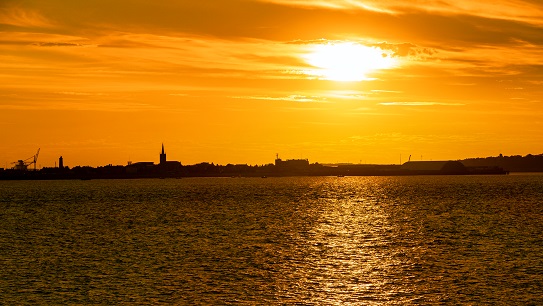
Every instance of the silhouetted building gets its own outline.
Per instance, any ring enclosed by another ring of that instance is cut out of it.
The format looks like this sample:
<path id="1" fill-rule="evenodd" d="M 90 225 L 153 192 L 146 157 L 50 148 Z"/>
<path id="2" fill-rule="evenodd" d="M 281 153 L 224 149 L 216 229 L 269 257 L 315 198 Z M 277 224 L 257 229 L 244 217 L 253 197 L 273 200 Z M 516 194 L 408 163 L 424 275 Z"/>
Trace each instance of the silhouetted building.
<path id="1" fill-rule="evenodd" d="M 160 163 L 161 165 L 166 164 L 166 154 L 164 148 L 164 144 L 162 144 L 162 150 L 160 156 Z"/>
<path id="2" fill-rule="evenodd" d="M 61 155 L 59 158 L 59 168 L 62 169 L 64 168 L 63 162 L 63 158 Z"/>
<path id="3" fill-rule="evenodd" d="M 180 176 L 181 171 L 182 164 L 178 161 L 167 161 L 166 155 L 164 147 L 164 144 L 162 144 L 162 150 L 160 156 L 160 162 L 158 166 L 158 170 L 160 175 L 166 177 Z"/>
<path id="4" fill-rule="evenodd" d="M 401 167 L 402 170 L 406 170 L 413 173 L 418 174 L 463 174 L 468 172 L 466 167 L 462 163 L 458 161 L 411 161 L 404 163 Z"/>
<path id="5" fill-rule="evenodd" d="M 150 174 L 155 172 L 155 166 L 153 162 L 138 162 L 134 163 L 129 164 L 131 165 L 126 166 L 126 173 L 131 174 Z"/>
<path id="6" fill-rule="evenodd" d="M 309 161 L 306 159 L 296 159 L 286 160 L 284 161 L 280 159 L 276 159 L 274 164 L 278 167 L 292 169 L 296 169 L 307 168 L 309 165 Z"/>
<path id="7" fill-rule="evenodd" d="M 307 174 L 309 170 L 309 161 L 306 159 L 298 159 L 282 160 L 277 156 L 275 162 L 275 166 L 278 173 L 283 174 L 289 175 L 298 174 Z"/>

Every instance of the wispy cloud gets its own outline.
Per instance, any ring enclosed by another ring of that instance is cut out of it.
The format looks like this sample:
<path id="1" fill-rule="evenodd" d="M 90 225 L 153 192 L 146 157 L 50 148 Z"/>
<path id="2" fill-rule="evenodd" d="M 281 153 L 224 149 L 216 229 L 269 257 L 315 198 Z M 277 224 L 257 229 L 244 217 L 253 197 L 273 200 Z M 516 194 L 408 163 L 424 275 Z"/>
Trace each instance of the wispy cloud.
<path id="1" fill-rule="evenodd" d="M 73 92 L 65 91 L 63 92 L 58 92 L 58 94 L 66 95 L 71 96 L 103 96 L 106 94 L 102 93 L 98 93 L 80 92 Z"/>
<path id="2" fill-rule="evenodd" d="M 185 97 L 189 96 L 189 94 L 185 93 L 172 93 L 168 95 L 170 95 L 170 96 Z"/>
<path id="3" fill-rule="evenodd" d="M 350 90 L 345 90 L 339 91 L 335 90 L 337 91 L 329 91 L 325 93 L 326 96 L 331 99 L 353 100 L 363 100 L 367 98 L 367 93 L 362 91 Z"/>
<path id="4" fill-rule="evenodd" d="M 451 83 L 447 85 L 456 86 L 474 86 L 478 84 L 475 83 Z"/>
<path id="5" fill-rule="evenodd" d="M 15 26 L 20 27 L 28 27 L 32 28 L 37 27 L 49 27 L 53 26 L 53 22 L 52 22 L 45 17 L 38 11 L 21 7 L 14 6 L 0 7 L 0 24 Z"/>
<path id="6" fill-rule="evenodd" d="M 32 44 L 33 46 L 46 47 L 79 47 L 84 46 L 84 45 L 76 43 L 60 42 L 37 42 Z"/>
<path id="7" fill-rule="evenodd" d="M 318 102 L 319 103 L 326 103 L 328 99 L 321 97 L 312 96 L 298 95 L 290 95 L 288 96 L 277 97 L 265 96 L 233 96 L 230 98 L 240 99 L 253 100 L 257 100 L 280 101 L 286 101 L 302 103 L 306 103 L 310 102 L 314 103 Z"/>
<path id="8" fill-rule="evenodd" d="M 71 102 L 59 102 L 43 104 L 45 103 L 16 103 L 18 104 L 6 103 L 0 104 L 0 109 L 5 110 L 41 111 L 48 110 L 75 111 L 81 111 L 86 112 L 86 111 L 109 112 L 133 112 L 155 110 L 159 110 L 160 108 L 156 106 L 144 103 L 122 102 L 95 103 L 87 101 L 78 101 L 77 103 Z"/>
<path id="9" fill-rule="evenodd" d="M 424 59 L 430 58 L 437 53 L 437 50 L 433 48 L 423 47 L 418 46 L 412 43 L 401 43 L 395 44 L 384 42 L 372 45 L 378 47 L 382 50 L 392 51 L 392 56 L 397 57 L 411 57 L 415 58 Z"/>
<path id="10" fill-rule="evenodd" d="M 269 2 L 278 4 L 295 6 L 306 7 L 320 7 L 325 8 L 342 10 L 355 9 L 359 9 L 378 12 L 383 13 L 394 13 L 394 11 L 388 9 L 384 6 L 374 3 L 371 1 L 363 1 L 341 0 L 319 0 L 315 1 L 311 0 L 261 0 L 264 2 Z"/>
<path id="11" fill-rule="evenodd" d="M 411 101 L 413 102 L 383 102 L 379 103 L 380 105 L 391 106 L 459 106 L 466 105 L 461 103 L 456 103 L 436 102 L 417 102 Z"/>
<path id="12" fill-rule="evenodd" d="M 402 91 L 386 90 L 379 90 L 375 89 L 370 91 L 373 93 L 402 93 Z"/>
<path id="13" fill-rule="evenodd" d="M 293 6 L 330 8 L 333 9 L 350 10 L 357 9 L 389 14 L 404 14 L 411 13 L 416 10 L 426 12 L 437 12 L 443 14 L 470 15 L 499 19 L 507 19 L 536 24 L 542 24 L 541 16 L 543 15 L 543 9 L 542 5 L 533 1 L 513 0 L 498 0 L 494 1 L 474 0 L 441 0 L 419 1 L 407 1 L 397 0 L 389 1 L 367 0 L 322 0 L 318 1 L 304 0 L 262 0 L 260 1 Z"/>

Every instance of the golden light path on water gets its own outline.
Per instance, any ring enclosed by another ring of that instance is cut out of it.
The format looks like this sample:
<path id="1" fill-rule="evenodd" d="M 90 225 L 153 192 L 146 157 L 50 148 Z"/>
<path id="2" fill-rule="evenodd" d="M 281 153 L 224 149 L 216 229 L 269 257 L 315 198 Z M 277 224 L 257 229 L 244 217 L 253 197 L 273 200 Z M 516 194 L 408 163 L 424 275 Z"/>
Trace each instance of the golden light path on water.
<path id="1" fill-rule="evenodd" d="M 386 51 L 375 47 L 371 47 L 351 42 L 343 42 L 339 43 L 331 43 L 314 45 L 309 53 L 304 56 L 307 63 L 317 68 L 305 71 L 308 75 L 335 81 L 359 81 L 372 79 L 367 76 L 374 71 L 384 69 L 389 69 L 395 67 L 398 63 L 390 51 Z"/>
<path id="2" fill-rule="evenodd" d="M 394 217 L 386 195 L 387 189 L 385 179 L 365 179 L 367 184 L 362 185 L 356 180 L 329 181 L 325 183 L 319 182 L 314 186 L 314 192 L 318 199 L 307 207 L 304 216 L 315 221 L 293 238 L 293 243 L 308 246 L 299 256 L 304 258 L 304 264 L 296 264 L 295 270 L 289 263 L 283 267 L 282 273 L 292 273 L 289 278 L 308 293 L 301 301 L 326 302 L 332 305 L 346 305 L 357 304 L 364 300 L 366 305 L 380 304 L 384 301 L 406 303 L 412 301 L 414 288 L 424 279 L 415 280 L 411 283 L 407 282 L 401 285 L 395 282 L 399 278 L 410 279 L 409 275 L 400 275 L 407 269 L 417 269 L 417 265 L 410 256 L 419 257 L 416 245 L 417 227 L 407 223 L 388 222 Z M 401 244 L 413 253 L 408 255 L 398 249 Z"/>

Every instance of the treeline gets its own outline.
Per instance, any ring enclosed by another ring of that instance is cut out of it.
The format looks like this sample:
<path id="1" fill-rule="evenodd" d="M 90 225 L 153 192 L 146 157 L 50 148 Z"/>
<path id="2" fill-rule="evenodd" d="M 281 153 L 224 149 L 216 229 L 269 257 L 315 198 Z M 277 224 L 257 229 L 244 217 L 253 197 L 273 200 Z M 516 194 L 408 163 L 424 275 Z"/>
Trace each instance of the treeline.
<path id="1" fill-rule="evenodd" d="M 464 165 L 468 167 L 492 167 L 497 166 L 511 172 L 543 172 L 543 154 L 537 155 L 529 154 L 525 156 L 518 155 L 512 156 L 504 156 L 501 154 L 495 157 L 477 158 L 472 158 L 461 160 Z"/>

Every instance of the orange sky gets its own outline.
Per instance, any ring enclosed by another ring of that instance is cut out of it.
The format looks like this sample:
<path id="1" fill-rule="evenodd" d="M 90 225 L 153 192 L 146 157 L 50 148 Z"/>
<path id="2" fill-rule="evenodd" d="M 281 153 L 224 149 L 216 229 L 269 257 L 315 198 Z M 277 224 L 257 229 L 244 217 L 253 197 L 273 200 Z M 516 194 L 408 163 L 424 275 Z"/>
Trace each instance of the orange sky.
<path id="1" fill-rule="evenodd" d="M 201 162 L 265 164 L 273 161 L 277 152 L 283 158 L 307 158 L 312 162 L 399 163 L 400 156 L 437 160 L 485 156 L 543 154 L 543 5 L 540 0 L 376 1 L 348 0 L 229 0 L 185 1 L 103 0 L 81 1 L 55 0 L 2 0 L 0 7 L 0 167 L 11 167 L 10 162 L 30 157 L 40 148 L 39 167 L 53 166 L 61 154 L 67 166 L 88 165 L 125 165 L 128 160 L 158 162 L 161 143 L 165 143 L 168 159 L 190 164 Z M 315 50 L 328 46 L 362 45 L 350 51 L 355 54 L 333 53 L 325 56 L 330 66 L 342 65 L 358 76 L 357 80 L 335 81 L 314 59 Z M 395 64 L 366 71 L 355 70 L 380 60 L 362 50 L 376 51 Z"/>

